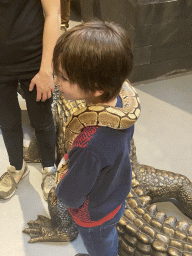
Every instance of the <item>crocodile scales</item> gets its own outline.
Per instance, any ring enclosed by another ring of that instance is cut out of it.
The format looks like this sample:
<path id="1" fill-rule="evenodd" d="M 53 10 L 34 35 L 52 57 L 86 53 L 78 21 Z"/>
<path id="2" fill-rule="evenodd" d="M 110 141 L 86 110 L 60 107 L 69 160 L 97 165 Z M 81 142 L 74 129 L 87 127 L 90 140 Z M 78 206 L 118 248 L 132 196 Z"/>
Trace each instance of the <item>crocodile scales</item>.
<path id="1" fill-rule="evenodd" d="M 148 255 L 161 256 L 168 255 L 175 256 L 179 255 L 186 256 L 192 255 L 192 226 L 185 221 L 179 221 L 174 217 L 167 217 L 165 213 L 158 211 L 155 202 L 162 201 L 166 201 L 174 197 L 181 211 L 190 218 L 192 218 L 192 208 L 191 204 L 192 190 L 191 182 L 183 175 L 156 169 L 146 165 L 138 164 L 136 156 L 136 150 L 133 140 L 131 146 L 131 152 L 130 157 L 132 166 L 133 178 L 131 191 L 127 197 L 126 202 L 126 208 L 123 216 L 117 226 L 119 237 L 119 255 L 134 255 L 138 256 L 143 255 Z M 76 238 L 77 234 L 71 220 L 69 222 L 72 227 L 70 231 L 70 225 L 64 223 L 69 216 L 67 210 L 61 211 L 63 204 L 58 200 L 56 205 L 52 205 L 52 200 L 53 190 L 49 196 L 48 203 L 51 219 L 41 216 L 35 221 L 29 221 L 29 228 L 23 232 L 30 234 L 31 238 L 30 242 L 47 241 L 70 241 Z M 56 100 L 53 104 L 53 113 L 56 126 L 57 136 L 57 152 L 60 158 L 66 151 L 63 146 L 65 139 L 65 132 L 66 116 L 72 115 L 76 110 L 84 107 L 84 101 L 67 102 L 58 96 Z M 63 213 L 67 218 L 63 217 Z"/>

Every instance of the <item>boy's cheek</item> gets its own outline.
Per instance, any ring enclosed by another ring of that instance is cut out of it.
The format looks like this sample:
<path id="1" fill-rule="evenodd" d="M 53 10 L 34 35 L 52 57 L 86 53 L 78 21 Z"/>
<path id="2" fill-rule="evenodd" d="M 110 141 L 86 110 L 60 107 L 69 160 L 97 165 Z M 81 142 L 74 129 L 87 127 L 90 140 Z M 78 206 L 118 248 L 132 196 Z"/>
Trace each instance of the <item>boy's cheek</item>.
<path id="1" fill-rule="evenodd" d="M 62 85 L 58 84 L 57 83 L 58 89 L 62 92 L 60 93 L 64 94 L 64 89 Z"/>
<path id="2" fill-rule="evenodd" d="M 56 83 L 59 90 L 61 89 L 61 83 L 58 79 Z"/>

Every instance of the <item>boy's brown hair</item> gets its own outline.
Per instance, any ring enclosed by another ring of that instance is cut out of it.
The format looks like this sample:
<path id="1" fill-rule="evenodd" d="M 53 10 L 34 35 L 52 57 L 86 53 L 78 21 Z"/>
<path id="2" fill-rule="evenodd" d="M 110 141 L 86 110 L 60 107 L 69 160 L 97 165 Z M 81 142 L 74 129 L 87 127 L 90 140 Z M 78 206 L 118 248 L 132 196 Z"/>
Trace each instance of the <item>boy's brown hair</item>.
<path id="1" fill-rule="evenodd" d="M 105 92 L 99 97 L 103 102 L 107 102 L 116 97 L 120 91 L 123 83 L 132 71 L 133 65 L 133 56 L 130 47 L 130 42 L 126 31 L 119 26 L 119 25 L 112 22 L 93 21 L 78 25 L 62 34 L 58 40 L 55 47 L 53 57 L 53 67 L 55 75 L 57 75 L 63 70 L 65 71 L 71 83 L 75 83 L 79 85 L 80 88 L 86 92 L 90 91 L 94 92 L 96 90 L 102 90 Z"/>

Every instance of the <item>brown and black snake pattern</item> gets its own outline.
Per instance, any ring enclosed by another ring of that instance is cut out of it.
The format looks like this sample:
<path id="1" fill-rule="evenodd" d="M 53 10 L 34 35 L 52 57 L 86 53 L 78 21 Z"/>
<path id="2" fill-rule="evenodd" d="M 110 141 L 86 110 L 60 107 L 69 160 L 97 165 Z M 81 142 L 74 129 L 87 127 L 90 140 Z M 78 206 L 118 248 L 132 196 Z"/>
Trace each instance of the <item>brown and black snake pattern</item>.
<path id="1" fill-rule="evenodd" d="M 152 167 L 137 163 L 136 148 L 132 139 L 130 159 L 131 159 L 133 178 L 131 191 L 127 197 L 126 202 L 126 208 L 123 216 L 117 226 L 119 237 L 119 255 L 152 256 L 192 256 L 192 225 L 184 221 L 179 221 L 174 217 L 167 217 L 165 212 L 158 211 L 155 202 L 173 200 L 174 198 L 177 207 L 186 215 L 192 219 L 192 184 L 185 176 L 171 172 L 156 169 Z M 54 195 L 54 189 L 49 193 L 48 203 L 51 219 L 43 216 L 38 216 L 38 220 L 29 222 L 29 227 L 23 231 L 31 236 L 30 242 L 57 241 L 71 241 L 76 238 L 77 232 L 70 215 L 65 207 L 60 200 L 55 200 Z M 67 150 L 63 146 L 66 138 L 64 134 L 66 131 L 67 116 L 72 115 L 78 109 L 85 107 L 83 101 L 71 102 L 67 102 L 67 106 L 63 100 L 58 96 L 53 107 L 53 113 L 56 126 L 57 136 L 57 152 L 60 158 Z"/>

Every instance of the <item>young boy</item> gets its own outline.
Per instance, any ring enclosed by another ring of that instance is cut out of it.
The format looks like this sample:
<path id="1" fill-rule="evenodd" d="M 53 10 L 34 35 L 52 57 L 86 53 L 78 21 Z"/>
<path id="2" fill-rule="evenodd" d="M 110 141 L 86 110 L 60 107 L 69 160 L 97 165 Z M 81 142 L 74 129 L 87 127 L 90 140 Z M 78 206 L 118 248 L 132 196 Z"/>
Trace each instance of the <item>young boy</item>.
<path id="1" fill-rule="evenodd" d="M 121 130 L 114 129 L 107 127 L 89 126 L 84 128 L 74 141 L 68 156 L 68 171 L 56 188 L 56 195 L 68 208 L 76 224 L 85 246 L 90 256 L 118 256 L 118 234 L 116 229 L 116 225 L 120 219 L 124 212 L 124 203 L 131 187 L 131 168 L 129 156 L 130 150 L 130 142 L 133 135 L 134 125 L 127 129 Z M 55 81 L 63 95 L 68 100 L 76 100 L 85 99 L 87 105 L 100 103 L 115 107 L 122 107 L 122 103 L 121 99 L 118 95 L 125 80 L 129 75 L 133 66 L 133 57 L 130 48 L 129 40 L 125 31 L 117 24 L 106 22 L 95 21 L 79 25 L 69 30 L 60 37 L 55 48 L 53 58 L 53 64 L 55 75 Z M 79 255 L 88 255 L 86 254 L 76 254 Z"/>

